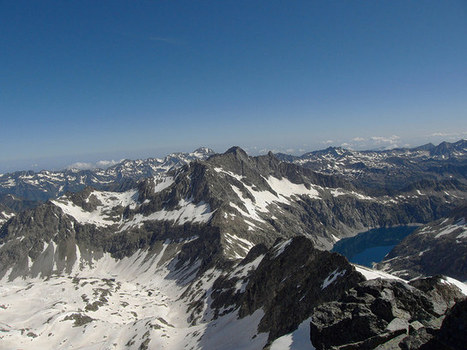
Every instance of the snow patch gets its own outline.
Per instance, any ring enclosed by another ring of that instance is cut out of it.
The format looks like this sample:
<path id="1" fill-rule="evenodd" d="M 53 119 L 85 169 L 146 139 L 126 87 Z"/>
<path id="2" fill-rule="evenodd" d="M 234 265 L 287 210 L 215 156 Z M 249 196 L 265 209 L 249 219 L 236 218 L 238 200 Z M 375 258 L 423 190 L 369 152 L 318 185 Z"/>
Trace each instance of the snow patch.
<path id="1" fill-rule="evenodd" d="M 302 322 L 294 332 L 288 334 L 276 339 L 271 345 L 270 350 L 314 350 L 315 348 L 312 344 L 310 340 L 310 327 L 311 317 Z"/>
<path id="2" fill-rule="evenodd" d="M 338 273 L 338 269 L 336 269 L 324 280 L 321 286 L 321 288 L 322 290 L 329 286 L 332 283 L 339 277 L 344 276 L 346 272 L 346 270 L 340 271 Z"/>
<path id="3" fill-rule="evenodd" d="M 275 249 L 275 253 L 273 257 L 274 258 L 276 258 L 283 253 L 285 249 L 289 246 L 292 241 L 292 239 L 288 239 L 288 240 L 281 242 Z"/>
<path id="4" fill-rule="evenodd" d="M 312 187 L 309 189 L 303 184 L 296 184 L 291 182 L 285 178 L 280 179 L 270 176 L 266 179 L 268 183 L 273 190 L 281 196 L 285 198 L 288 198 L 294 195 L 304 195 L 308 196 L 312 198 L 319 198 L 319 193 L 316 189 Z"/>
<path id="5" fill-rule="evenodd" d="M 157 176 L 155 177 L 154 178 L 154 182 L 155 186 L 154 191 L 156 193 L 160 192 L 169 187 L 174 183 L 174 178 L 169 176 Z"/>
<path id="6" fill-rule="evenodd" d="M 106 227 L 118 223 L 121 219 L 121 217 L 113 215 L 112 211 L 117 207 L 129 207 L 133 210 L 137 204 L 138 190 L 131 190 L 123 193 L 98 191 L 93 191 L 86 200 L 89 202 L 91 196 L 94 196 L 100 203 L 94 211 L 90 212 L 76 205 L 66 197 L 51 201 L 55 205 L 61 209 L 65 214 L 72 217 L 81 224 L 90 224 L 102 227 Z"/>
<path id="7" fill-rule="evenodd" d="M 371 280 L 379 278 L 386 279 L 393 279 L 402 281 L 406 281 L 402 279 L 393 275 L 378 270 L 374 270 L 360 265 L 352 264 L 356 269 L 357 271 L 363 275 L 366 279 L 367 280 Z"/>
<path id="8" fill-rule="evenodd" d="M 449 277 L 444 277 L 444 283 L 449 284 L 451 284 L 457 286 L 466 297 L 467 295 L 467 284 L 453 278 Z"/>
<path id="9" fill-rule="evenodd" d="M 147 216 L 143 216 L 142 214 L 136 214 L 133 219 L 125 223 L 121 228 L 119 232 L 135 227 L 141 227 L 146 221 L 173 221 L 175 224 L 182 225 L 189 222 L 194 223 L 205 223 L 210 220 L 214 212 L 211 211 L 209 204 L 202 202 L 195 204 L 190 200 L 182 199 L 178 205 L 179 209 L 169 210 L 164 209 L 153 213 Z"/>
<path id="10" fill-rule="evenodd" d="M 359 199 L 365 200 L 369 200 L 374 201 L 375 199 L 371 197 L 363 195 L 359 193 L 352 191 L 347 191 L 343 189 L 339 188 L 335 189 L 331 189 L 330 191 L 331 193 L 334 197 L 343 196 L 351 196 L 355 197 Z"/>

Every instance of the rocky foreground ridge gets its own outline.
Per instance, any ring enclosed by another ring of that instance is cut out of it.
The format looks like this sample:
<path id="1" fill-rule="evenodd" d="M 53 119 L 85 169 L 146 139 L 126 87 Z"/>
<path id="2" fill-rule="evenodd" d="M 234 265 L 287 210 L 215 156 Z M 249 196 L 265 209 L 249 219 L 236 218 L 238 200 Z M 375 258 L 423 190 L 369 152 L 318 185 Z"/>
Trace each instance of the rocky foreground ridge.
<path id="1" fill-rule="evenodd" d="M 465 298 L 460 291 L 450 286 L 440 276 L 414 280 L 408 283 L 402 281 L 378 279 L 363 282 L 346 292 L 344 296 L 337 301 L 322 304 L 313 310 L 311 324 L 311 338 L 316 349 L 374 349 L 378 347 L 388 349 L 418 349 L 435 338 L 442 324 L 447 311 L 455 305 L 456 301 L 461 301 Z"/>

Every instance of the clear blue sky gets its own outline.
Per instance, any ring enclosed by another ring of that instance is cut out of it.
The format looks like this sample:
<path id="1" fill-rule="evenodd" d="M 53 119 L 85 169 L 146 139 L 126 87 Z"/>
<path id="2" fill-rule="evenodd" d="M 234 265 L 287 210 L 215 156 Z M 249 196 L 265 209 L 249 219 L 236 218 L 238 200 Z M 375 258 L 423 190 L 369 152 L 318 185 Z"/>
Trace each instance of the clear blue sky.
<path id="1" fill-rule="evenodd" d="M 357 147 L 416 145 L 430 141 L 467 138 L 467 1 L 270 1 L 237 0 L 195 1 L 46 1 L 0 1 L 0 172 L 22 168 L 63 166 L 78 161 L 159 156 L 172 151 L 189 151 L 203 144 L 221 152 L 232 145 L 240 145 L 255 153 L 264 148 L 299 152 L 341 144 Z"/>

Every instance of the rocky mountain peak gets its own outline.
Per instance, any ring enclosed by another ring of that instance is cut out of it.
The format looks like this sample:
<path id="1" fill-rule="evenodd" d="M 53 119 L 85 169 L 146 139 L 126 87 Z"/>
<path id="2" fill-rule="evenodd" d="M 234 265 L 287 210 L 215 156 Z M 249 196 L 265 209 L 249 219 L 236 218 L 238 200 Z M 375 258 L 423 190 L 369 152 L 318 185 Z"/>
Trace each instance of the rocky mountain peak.
<path id="1" fill-rule="evenodd" d="M 415 150 L 420 151 L 430 151 L 436 147 L 433 143 L 429 143 L 422 145 L 415 148 Z"/>
<path id="2" fill-rule="evenodd" d="M 224 151 L 224 155 L 231 154 L 240 159 L 243 158 L 248 158 L 248 154 L 240 147 L 238 146 L 234 146 L 230 148 L 225 152 Z"/>

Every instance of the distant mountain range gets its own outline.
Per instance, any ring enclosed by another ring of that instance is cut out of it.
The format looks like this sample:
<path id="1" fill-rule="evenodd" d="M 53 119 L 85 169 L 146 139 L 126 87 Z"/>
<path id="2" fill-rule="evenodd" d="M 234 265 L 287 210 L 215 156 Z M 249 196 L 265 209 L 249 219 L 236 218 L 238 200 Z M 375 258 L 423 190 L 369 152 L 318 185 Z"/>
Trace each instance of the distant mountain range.
<path id="1" fill-rule="evenodd" d="M 10 194 L 26 200 L 45 201 L 51 198 L 55 198 L 67 192 L 77 192 L 89 186 L 99 189 L 105 189 L 120 190 L 134 186 L 139 179 L 151 177 L 179 167 L 197 159 L 205 159 L 216 152 L 204 147 L 189 153 L 174 153 L 162 158 L 151 158 L 143 160 L 124 160 L 106 169 L 83 170 L 75 169 L 68 169 L 60 171 L 50 171 L 44 170 L 39 172 L 29 171 L 20 171 L 0 175 L 0 194 Z"/>
<path id="2" fill-rule="evenodd" d="M 321 173 L 343 176 L 348 180 L 375 189 L 400 189 L 421 180 L 437 180 L 452 176 L 465 179 L 467 175 L 467 140 L 461 140 L 454 143 L 443 142 L 437 146 L 429 144 L 414 148 L 377 151 L 353 151 L 338 147 L 330 147 L 324 150 L 315 151 L 296 156 L 279 153 L 274 155 L 280 160 L 297 164 Z M 70 169 L 59 171 L 20 171 L 0 175 L 0 194 L 11 194 L 22 199 L 41 201 L 57 197 L 69 191 L 76 192 L 87 186 L 91 186 L 97 189 L 108 189 L 117 190 L 131 187 L 137 180 L 166 172 L 195 160 L 203 160 L 216 153 L 208 148 L 200 148 L 190 153 L 174 153 L 162 158 L 151 158 L 143 160 L 125 160 L 107 169 L 84 170 Z"/>
<path id="3" fill-rule="evenodd" d="M 400 190 L 411 185 L 416 187 L 416 183 L 425 180 L 433 180 L 438 181 L 442 179 L 453 178 L 463 181 L 467 180 L 467 140 L 461 140 L 454 143 L 443 142 L 436 146 L 429 144 L 414 148 L 402 148 L 379 151 L 353 151 L 338 147 L 330 147 L 324 150 L 306 153 L 301 156 L 294 156 L 283 154 L 275 155 L 281 160 L 294 163 L 321 173 L 342 176 L 354 183 L 363 185 L 377 192 L 385 191 L 389 193 L 393 190 Z"/>

